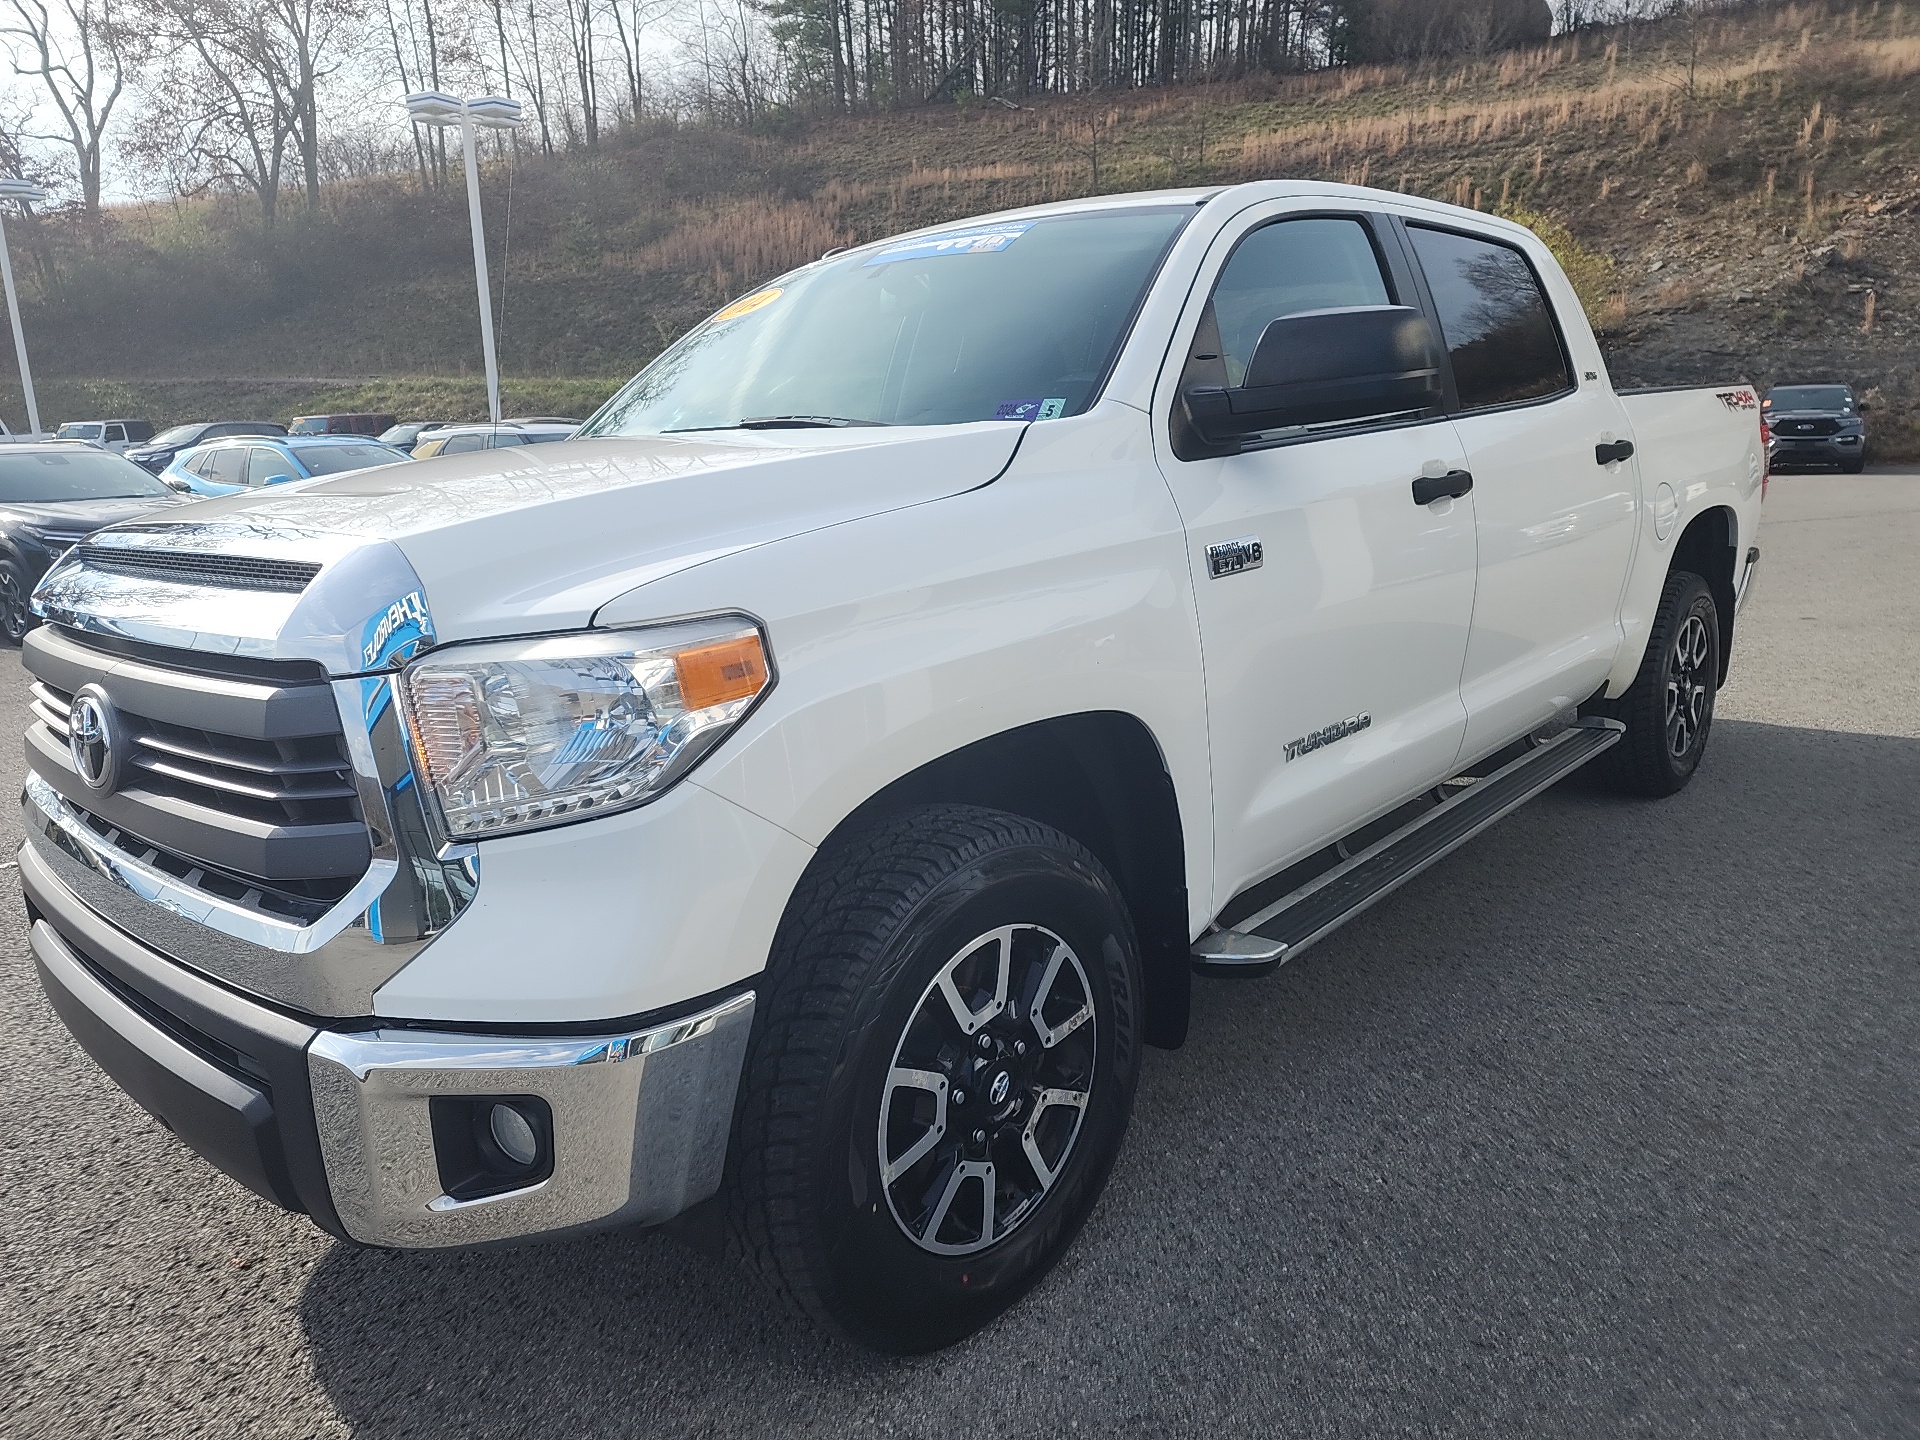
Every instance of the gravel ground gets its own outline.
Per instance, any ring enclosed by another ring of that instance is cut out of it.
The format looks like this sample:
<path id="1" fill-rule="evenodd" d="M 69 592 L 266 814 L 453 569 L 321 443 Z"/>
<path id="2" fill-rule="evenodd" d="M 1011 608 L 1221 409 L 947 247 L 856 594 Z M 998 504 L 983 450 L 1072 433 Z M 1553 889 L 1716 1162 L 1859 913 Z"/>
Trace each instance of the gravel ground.
<path id="1" fill-rule="evenodd" d="M 1199 982 L 1193 1040 L 1179 1053 L 1149 1052 L 1136 1121 L 1105 1201 L 1070 1256 L 1028 1302 L 978 1337 L 936 1357 L 892 1362 L 852 1350 L 787 1316 L 732 1270 L 649 1233 L 477 1255 L 356 1251 L 263 1204 L 185 1152 L 106 1081 L 60 1030 L 33 981 L 10 868 L 0 937 L 0 1436 L 1156 1435 L 1889 1437 L 1920 1434 L 1920 986 L 1915 966 L 1920 849 L 1920 475 L 1776 480 L 1762 541 L 1764 561 L 1707 761 L 1691 789 L 1663 804 L 1623 802 L 1572 782 L 1525 809 L 1269 980 Z M 0 658 L 0 713 L 22 724 L 23 682 Z"/>

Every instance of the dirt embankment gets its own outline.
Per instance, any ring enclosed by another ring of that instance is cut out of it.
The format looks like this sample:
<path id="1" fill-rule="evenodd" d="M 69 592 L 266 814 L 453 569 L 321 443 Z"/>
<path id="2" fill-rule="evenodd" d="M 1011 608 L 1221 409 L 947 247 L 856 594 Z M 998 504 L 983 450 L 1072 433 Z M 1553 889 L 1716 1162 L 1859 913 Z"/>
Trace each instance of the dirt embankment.
<path id="1" fill-rule="evenodd" d="M 1877 451 L 1920 457 L 1920 6 L 1820 0 L 1745 11 L 1734 18 L 1583 34 L 1478 62 L 1369 68 L 1019 105 L 953 106 L 801 125 L 763 136 L 663 126 L 611 138 L 598 153 L 489 166 L 484 185 L 505 372 L 532 409 L 574 414 L 726 298 L 829 248 L 963 215 L 1093 193 L 1298 176 L 1365 184 L 1537 217 L 1557 234 L 1623 383 L 1846 380 L 1872 398 Z M 321 211 L 262 236 L 239 203 L 212 199 L 122 210 L 97 235 L 53 218 L 16 231 L 36 359 L 53 419 L 70 403 L 172 418 L 207 407 L 288 412 L 347 403 L 471 415 L 481 404 L 463 193 L 397 179 L 332 189 Z M 359 385 L 216 384 L 244 375 L 369 377 Z M 17 391 L 0 370 L 0 412 L 18 421 Z"/>

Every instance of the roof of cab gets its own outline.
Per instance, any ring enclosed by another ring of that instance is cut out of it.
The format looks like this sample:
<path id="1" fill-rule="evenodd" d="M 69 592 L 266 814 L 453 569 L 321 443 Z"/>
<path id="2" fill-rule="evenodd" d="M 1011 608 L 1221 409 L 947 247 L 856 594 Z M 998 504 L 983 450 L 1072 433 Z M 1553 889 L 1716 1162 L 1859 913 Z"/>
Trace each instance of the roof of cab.
<path id="1" fill-rule="evenodd" d="M 1390 203 L 1397 207 L 1428 212 L 1436 218 L 1520 236 L 1532 233 L 1516 223 L 1491 214 L 1399 192 L 1326 181 L 1298 179 L 1272 179 L 1227 186 L 1196 187 L 1084 197 L 968 216 L 893 235 L 831 254 L 835 257 L 908 238 L 1009 221 L 1154 205 L 1191 205 L 1198 208 L 1225 201 L 1236 209 L 1265 200 L 1303 198 Z"/>

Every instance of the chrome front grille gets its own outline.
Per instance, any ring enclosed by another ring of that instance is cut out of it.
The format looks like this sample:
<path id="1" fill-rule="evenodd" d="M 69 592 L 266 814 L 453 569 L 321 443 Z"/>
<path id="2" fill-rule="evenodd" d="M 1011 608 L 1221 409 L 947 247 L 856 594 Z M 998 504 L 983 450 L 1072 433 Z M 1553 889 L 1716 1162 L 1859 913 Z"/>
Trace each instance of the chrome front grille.
<path id="1" fill-rule="evenodd" d="M 227 898 L 252 906 L 262 902 L 242 897 L 255 890 L 305 901 L 337 899 L 366 872 L 373 851 L 332 688 L 305 668 L 288 667 L 278 682 L 265 673 L 241 678 L 221 670 L 195 670 L 98 648 L 49 626 L 29 634 L 22 657 L 32 675 L 28 760 L 34 771 L 100 834 L 136 857 L 151 851 L 159 868 Z M 118 781 L 105 794 L 88 787 L 71 761 L 68 718 L 76 690 L 96 685 L 110 700 L 119 766 Z"/>
<path id="2" fill-rule="evenodd" d="M 132 576 L 161 579 L 183 584 L 296 594 L 304 591 L 323 568 L 317 563 L 192 551 L 181 551 L 91 543 L 81 546 L 80 558 L 89 567 Z"/>
<path id="3" fill-rule="evenodd" d="M 205 805 L 231 808 L 270 823 L 302 824 L 357 821 L 357 795 L 349 763 L 339 736 L 296 737 L 265 742 L 119 712 L 129 724 L 128 741 L 136 747 L 127 762 L 144 772 L 146 785 Z M 73 695 L 40 681 L 31 686 L 33 712 L 64 745 Z"/>

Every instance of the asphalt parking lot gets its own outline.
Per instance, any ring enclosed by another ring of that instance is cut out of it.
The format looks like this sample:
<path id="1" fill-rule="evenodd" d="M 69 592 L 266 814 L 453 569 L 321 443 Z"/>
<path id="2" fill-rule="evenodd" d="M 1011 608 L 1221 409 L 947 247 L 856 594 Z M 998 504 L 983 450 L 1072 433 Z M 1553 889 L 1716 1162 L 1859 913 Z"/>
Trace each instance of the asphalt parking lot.
<path id="1" fill-rule="evenodd" d="M 1199 982 L 1192 1042 L 1149 1057 L 1132 1134 L 1103 1204 L 1069 1258 L 1025 1305 L 973 1340 L 931 1358 L 883 1361 L 811 1331 L 723 1265 L 644 1232 L 499 1253 L 418 1255 L 354 1250 L 257 1200 L 189 1155 L 100 1075 L 56 1023 L 32 976 L 12 868 L 0 891 L 0 1436 L 1119 1436 L 1920 1436 L 1920 473 L 1777 478 L 1760 539 L 1764 556 L 1705 767 L 1689 790 L 1667 803 L 1624 802 L 1573 782 L 1526 808 L 1270 979 Z M 18 662 L 0 656 L 0 730 L 25 724 Z"/>

